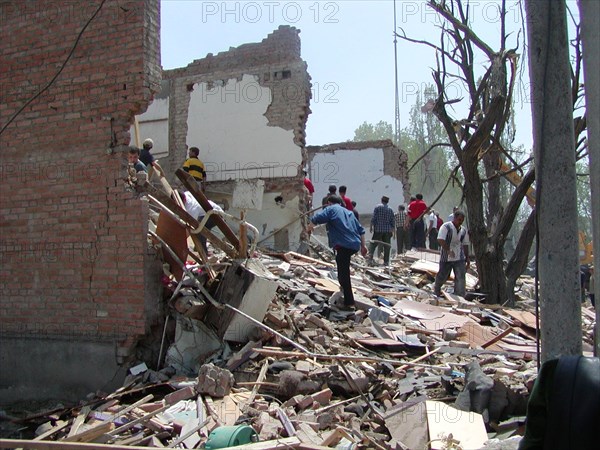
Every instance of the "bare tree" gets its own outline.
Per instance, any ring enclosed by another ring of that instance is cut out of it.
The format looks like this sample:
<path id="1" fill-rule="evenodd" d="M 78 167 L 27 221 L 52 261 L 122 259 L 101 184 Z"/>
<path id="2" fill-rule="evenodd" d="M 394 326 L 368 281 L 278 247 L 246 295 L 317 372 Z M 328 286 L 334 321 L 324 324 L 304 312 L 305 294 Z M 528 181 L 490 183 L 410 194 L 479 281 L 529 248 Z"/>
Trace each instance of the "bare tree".
<path id="1" fill-rule="evenodd" d="M 447 134 L 464 179 L 464 194 L 469 220 L 470 237 L 476 258 L 481 288 L 488 303 L 505 302 L 509 297 L 507 277 L 517 279 L 527 262 L 527 256 L 534 234 L 526 232 L 524 241 L 517 247 L 518 253 L 506 271 L 504 265 L 504 245 L 523 199 L 534 180 L 533 169 L 529 170 L 505 206 L 500 203 L 500 182 L 508 160 L 512 170 L 519 170 L 516 163 L 501 144 L 501 137 L 510 119 L 512 100 L 517 73 L 518 55 L 518 40 L 515 48 L 506 48 L 507 36 L 505 24 L 506 10 L 504 2 L 499 6 L 501 25 L 500 48 L 496 50 L 479 38 L 471 28 L 469 3 L 458 0 L 428 0 L 428 5 L 444 19 L 441 28 L 440 44 L 412 39 L 403 35 L 398 35 L 401 39 L 429 46 L 436 50 L 437 66 L 432 75 L 437 89 L 432 111 L 442 124 Z M 460 82 L 465 88 L 465 98 L 448 98 L 449 86 Z M 451 114 L 454 105 L 463 102 L 469 106 L 464 118 L 453 118 Z M 478 62 L 482 57 L 486 61 L 483 75 L 475 73 Z"/>

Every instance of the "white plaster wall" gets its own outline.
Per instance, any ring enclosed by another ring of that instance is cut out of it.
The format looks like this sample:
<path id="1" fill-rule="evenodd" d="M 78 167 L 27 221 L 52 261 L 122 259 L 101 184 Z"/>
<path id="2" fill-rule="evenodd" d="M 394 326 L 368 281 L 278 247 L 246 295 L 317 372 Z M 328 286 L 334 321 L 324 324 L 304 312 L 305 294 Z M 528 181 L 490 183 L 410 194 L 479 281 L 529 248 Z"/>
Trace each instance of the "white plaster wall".
<path id="1" fill-rule="evenodd" d="M 258 229 L 259 235 L 258 239 L 260 247 L 271 248 L 275 248 L 275 240 L 274 236 L 264 239 L 276 230 L 278 230 L 284 227 L 288 232 L 289 250 L 297 251 L 300 241 L 300 234 L 302 230 L 300 220 L 295 220 L 300 217 L 299 202 L 298 196 L 282 204 L 277 204 L 274 199 L 280 194 L 276 193 L 266 193 L 263 197 L 261 209 L 249 209 L 245 210 L 245 217 L 247 221 Z M 241 210 L 236 208 L 230 208 L 227 213 L 235 217 L 241 217 Z M 238 233 L 239 228 L 238 223 L 234 224 L 228 220 L 229 224 L 233 226 L 235 232 Z M 248 235 L 253 237 L 252 232 Z"/>
<path id="2" fill-rule="evenodd" d="M 384 175 L 384 150 L 379 148 L 368 148 L 357 150 L 337 150 L 331 153 L 316 153 L 309 167 L 309 175 L 315 187 L 313 205 L 320 206 L 322 197 L 326 195 L 330 184 L 347 186 L 347 194 L 352 200 L 357 202 L 357 209 L 360 214 L 372 214 L 374 208 L 384 194 L 390 198 L 390 207 L 396 211 L 398 205 L 403 203 L 403 185 L 401 181 L 389 175 Z"/>
<path id="3" fill-rule="evenodd" d="M 294 142 L 293 131 L 267 125 L 267 119 L 264 115 L 271 102 L 271 89 L 259 85 L 254 76 L 244 75 L 241 81 L 230 79 L 224 86 L 215 84 L 212 89 L 208 89 L 207 83 L 195 84 L 191 95 L 188 113 L 188 132 L 186 141 L 188 146 L 200 147 L 200 158 L 205 163 L 208 181 L 296 176 L 298 166 L 301 162 L 301 150 Z"/>
<path id="4" fill-rule="evenodd" d="M 154 142 L 154 146 L 151 153 L 158 159 L 163 156 L 168 155 L 169 144 L 168 140 L 169 114 L 169 98 L 160 98 L 152 101 L 148 107 L 147 111 L 140 115 L 136 116 L 139 126 L 139 138 L 136 134 L 135 126 L 133 124 L 130 129 L 131 145 L 135 145 L 141 148 L 143 141 L 147 138 L 151 138 Z"/>

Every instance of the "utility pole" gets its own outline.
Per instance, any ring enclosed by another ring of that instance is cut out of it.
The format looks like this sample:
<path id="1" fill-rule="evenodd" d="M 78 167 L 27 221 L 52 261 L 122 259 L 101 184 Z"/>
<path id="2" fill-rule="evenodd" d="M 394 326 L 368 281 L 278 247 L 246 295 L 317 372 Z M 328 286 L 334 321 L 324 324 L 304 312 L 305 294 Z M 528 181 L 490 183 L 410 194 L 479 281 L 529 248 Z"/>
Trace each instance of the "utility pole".
<path id="1" fill-rule="evenodd" d="M 536 220 L 538 229 L 537 242 L 538 249 L 536 261 L 539 275 L 541 334 L 541 363 L 564 355 L 580 355 L 582 350 L 581 305 L 581 290 L 579 272 L 575 151 L 569 53 L 566 8 L 565 0 L 549 1 L 525 0 L 529 49 L 529 69 L 531 85 L 531 100 L 536 181 Z"/>
<path id="2" fill-rule="evenodd" d="M 394 48 L 395 70 L 395 115 L 394 132 L 395 144 L 399 148 L 401 148 L 400 135 L 400 122 L 399 99 L 398 76 L 398 69 L 397 46 L 397 38 L 396 34 L 397 30 L 396 19 L 396 0 L 394 0 L 393 4 L 394 8 Z"/>
<path id="3" fill-rule="evenodd" d="M 581 24 L 581 33 L 583 49 L 583 61 L 586 104 L 587 112 L 586 117 L 587 125 L 592 212 L 592 228 L 594 263 L 595 272 L 600 265 L 600 117 L 598 113 L 600 109 L 600 3 L 596 0 L 580 0 L 579 5 Z M 596 307 L 595 347 L 594 356 L 600 356 L 600 306 L 597 302 Z M 600 283 L 595 282 L 595 298 L 600 300 Z M 598 281 L 598 274 L 593 277 Z"/>

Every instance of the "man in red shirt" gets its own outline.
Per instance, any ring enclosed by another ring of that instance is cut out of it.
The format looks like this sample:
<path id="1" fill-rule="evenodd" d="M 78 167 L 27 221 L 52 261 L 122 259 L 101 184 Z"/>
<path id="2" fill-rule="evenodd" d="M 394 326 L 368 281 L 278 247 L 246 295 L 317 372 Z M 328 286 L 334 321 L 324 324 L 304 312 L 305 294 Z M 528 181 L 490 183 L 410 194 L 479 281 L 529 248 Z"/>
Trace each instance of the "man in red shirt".
<path id="1" fill-rule="evenodd" d="M 428 208 L 426 204 L 423 200 L 423 195 L 419 193 L 414 201 L 410 202 L 408 206 L 408 215 L 411 220 L 412 238 L 411 247 L 416 248 L 425 248 L 425 231 L 423 217 Z"/>
<path id="2" fill-rule="evenodd" d="M 312 203 L 313 195 L 315 191 L 313 184 L 309 178 L 308 177 L 307 171 L 303 168 L 304 179 L 303 181 L 304 185 L 308 192 L 308 202 L 307 209 L 311 209 L 312 207 Z"/>
<path id="3" fill-rule="evenodd" d="M 352 204 L 352 200 L 348 197 L 345 195 L 347 190 L 347 186 L 341 185 L 338 190 L 340 195 L 340 196 L 344 202 L 344 204 L 345 208 L 351 211 L 353 211 L 354 208 Z"/>

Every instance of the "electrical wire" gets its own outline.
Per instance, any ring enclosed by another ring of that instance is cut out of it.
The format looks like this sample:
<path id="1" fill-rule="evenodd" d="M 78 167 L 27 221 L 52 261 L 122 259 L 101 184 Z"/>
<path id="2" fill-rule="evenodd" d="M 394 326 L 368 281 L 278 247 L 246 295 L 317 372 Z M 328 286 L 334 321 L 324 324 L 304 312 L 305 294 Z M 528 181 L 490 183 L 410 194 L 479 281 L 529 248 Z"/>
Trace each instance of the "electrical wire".
<path id="1" fill-rule="evenodd" d="M 60 75 L 64 69 L 74 53 L 84 32 L 98 14 L 107 0 L 102 0 L 99 6 L 84 26 L 78 35 L 75 42 L 70 51 L 67 57 L 53 78 L 39 91 L 32 97 L 18 110 L 14 114 L 0 130 L 0 136 L 7 128 L 23 111 L 23 110 L 48 89 L 49 89 Z"/>

